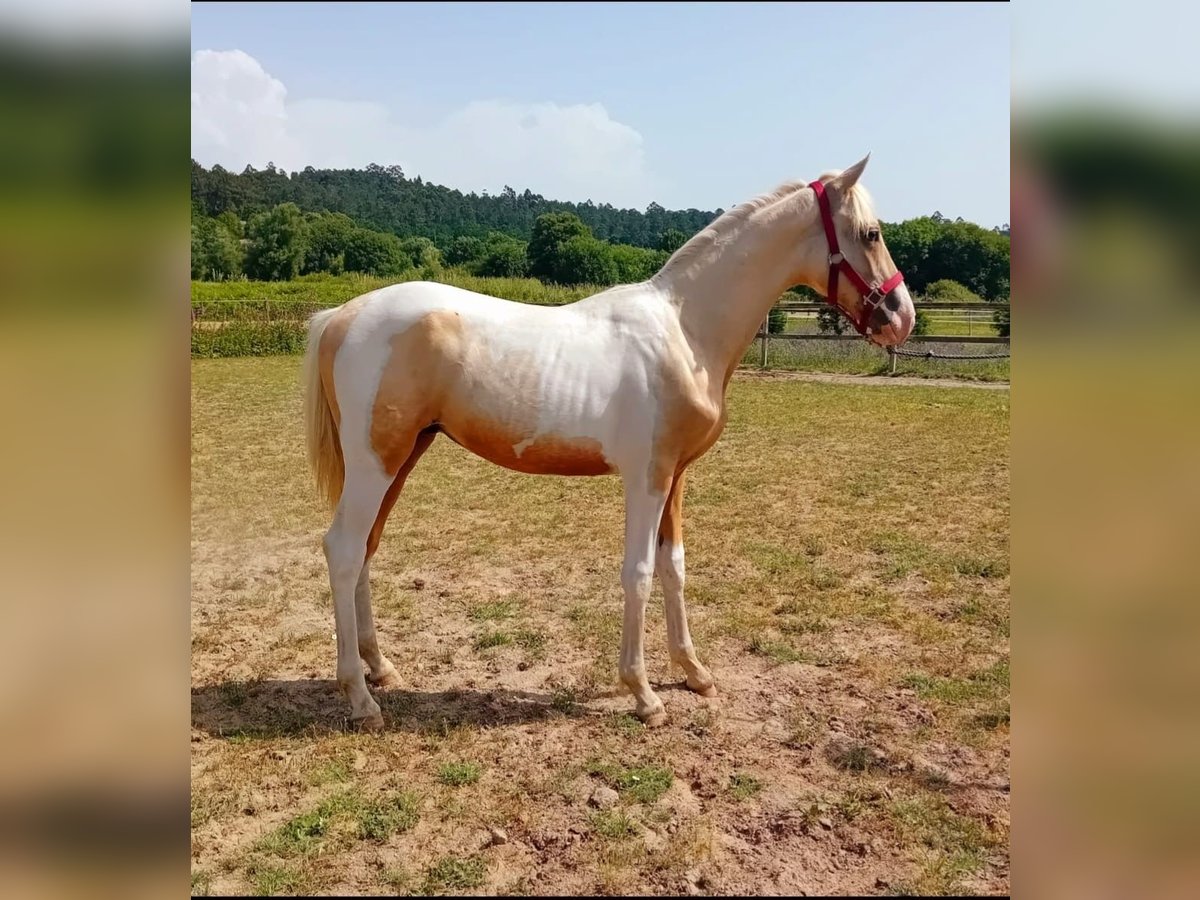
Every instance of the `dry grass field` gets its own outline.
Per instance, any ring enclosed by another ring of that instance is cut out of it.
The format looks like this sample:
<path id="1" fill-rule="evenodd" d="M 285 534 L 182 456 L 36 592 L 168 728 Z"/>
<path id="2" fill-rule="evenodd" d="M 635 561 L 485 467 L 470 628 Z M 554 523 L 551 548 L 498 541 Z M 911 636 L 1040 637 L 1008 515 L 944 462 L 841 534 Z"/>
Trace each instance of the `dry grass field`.
<path id="1" fill-rule="evenodd" d="M 404 687 L 379 695 L 388 726 L 381 735 L 348 732 L 348 707 L 334 683 L 333 614 L 320 538 L 329 524 L 304 461 L 297 356 L 193 361 L 192 540 L 192 893 L 461 894 L 1007 893 L 1009 889 L 1009 391 L 908 385 L 852 386 L 739 373 L 730 386 L 730 423 L 718 444 L 692 468 L 685 503 L 688 605 L 697 652 L 714 673 L 721 696 L 708 701 L 687 691 L 668 658 L 658 584 L 647 615 L 646 668 L 670 716 L 665 727 L 645 730 L 616 686 L 623 511 L 619 478 L 538 478 L 493 467 L 441 437 L 411 476 L 371 569 L 380 644 L 404 677 Z"/>

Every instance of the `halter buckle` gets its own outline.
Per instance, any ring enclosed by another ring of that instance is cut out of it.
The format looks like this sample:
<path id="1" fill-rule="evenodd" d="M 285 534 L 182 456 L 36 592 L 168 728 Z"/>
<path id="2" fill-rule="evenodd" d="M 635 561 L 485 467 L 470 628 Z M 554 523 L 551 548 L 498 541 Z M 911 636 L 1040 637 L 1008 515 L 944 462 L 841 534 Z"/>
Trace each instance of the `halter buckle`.
<path id="1" fill-rule="evenodd" d="M 835 253 L 829 254 L 828 261 L 830 267 L 834 267 L 840 265 L 844 258 L 843 254 L 840 251 Z"/>

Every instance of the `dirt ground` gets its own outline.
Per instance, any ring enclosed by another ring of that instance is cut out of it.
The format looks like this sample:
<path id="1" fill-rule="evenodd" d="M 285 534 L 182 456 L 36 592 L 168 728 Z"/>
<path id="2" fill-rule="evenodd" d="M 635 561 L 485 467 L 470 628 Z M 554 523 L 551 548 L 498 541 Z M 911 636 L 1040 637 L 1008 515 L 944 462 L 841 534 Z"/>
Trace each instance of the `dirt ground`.
<path id="1" fill-rule="evenodd" d="M 1008 893 L 1009 751 L 1008 392 L 923 385 L 848 385 L 738 375 L 730 387 L 730 424 L 719 443 L 693 467 L 684 506 L 688 608 L 697 651 L 716 677 L 720 696 L 706 700 L 687 691 L 666 653 L 661 594 L 657 585 L 647 614 L 646 665 L 670 717 L 665 727 L 644 729 L 617 688 L 622 510 L 619 479 L 535 477 L 499 469 L 440 439 L 417 468 L 389 523 L 371 574 L 380 646 L 401 672 L 403 687 L 378 694 L 387 723 L 382 735 L 353 734 L 336 684 L 332 610 L 321 542 L 329 514 L 318 503 L 303 457 L 297 358 L 198 361 L 193 364 L 192 709 L 192 864 L 194 893 L 455 894 L 809 894 Z"/>

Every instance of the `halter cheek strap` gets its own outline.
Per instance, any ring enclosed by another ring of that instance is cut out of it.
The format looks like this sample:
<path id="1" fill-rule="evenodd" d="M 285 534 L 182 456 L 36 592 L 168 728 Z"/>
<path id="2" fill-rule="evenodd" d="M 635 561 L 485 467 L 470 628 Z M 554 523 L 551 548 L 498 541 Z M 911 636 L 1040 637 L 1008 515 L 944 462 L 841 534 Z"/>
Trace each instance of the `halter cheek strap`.
<path id="1" fill-rule="evenodd" d="M 828 259 L 829 265 L 827 301 L 836 308 L 841 309 L 836 301 L 839 273 L 844 271 L 861 296 L 863 302 L 858 318 L 845 313 L 860 334 L 865 336 L 870 316 L 887 295 L 903 282 L 903 275 L 899 270 L 877 287 L 870 286 L 857 272 L 840 251 L 829 200 L 823 182 L 815 181 L 809 184 L 817 196 L 822 222 L 826 235 L 830 253 Z"/>

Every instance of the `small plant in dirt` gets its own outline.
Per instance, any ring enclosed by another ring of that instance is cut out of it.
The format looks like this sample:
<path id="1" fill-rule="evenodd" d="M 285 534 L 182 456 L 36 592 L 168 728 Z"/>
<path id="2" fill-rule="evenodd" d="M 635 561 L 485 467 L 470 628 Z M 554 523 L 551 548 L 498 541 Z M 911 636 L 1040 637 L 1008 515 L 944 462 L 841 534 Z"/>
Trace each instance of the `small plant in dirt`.
<path id="1" fill-rule="evenodd" d="M 470 614 L 471 618 L 476 621 L 498 621 L 510 618 L 515 614 L 515 604 L 511 600 L 483 603 L 472 608 Z"/>
<path id="2" fill-rule="evenodd" d="M 809 657 L 801 651 L 797 650 L 785 642 L 772 640 L 761 635 L 757 635 L 750 640 L 749 649 L 751 653 L 769 658 L 779 663 L 787 663 L 808 661 Z"/>
<path id="3" fill-rule="evenodd" d="M 544 654 L 547 638 L 543 632 L 527 629 L 520 629 L 513 633 L 513 639 L 517 645 L 528 652 L 535 659 L 541 658 Z"/>
<path id="4" fill-rule="evenodd" d="M 480 886 L 484 880 L 486 869 L 484 861 L 477 857 L 463 858 L 449 856 L 443 858 L 427 871 L 423 892 L 432 893 L 469 889 Z"/>
<path id="5" fill-rule="evenodd" d="M 200 871 L 194 871 L 191 876 L 191 896 L 208 896 L 211 889 L 211 877 L 208 873 Z"/>
<path id="6" fill-rule="evenodd" d="M 827 758 L 835 767 L 848 771 L 861 773 L 868 771 L 877 765 L 876 753 L 870 746 L 859 740 L 848 739 L 832 742 L 827 751 Z"/>
<path id="7" fill-rule="evenodd" d="M 443 763 L 438 769 L 438 777 L 442 784 L 450 786 L 463 786 L 477 782 L 481 773 L 481 768 L 477 763 L 462 761 Z"/>
<path id="8" fill-rule="evenodd" d="M 419 821 L 419 806 L 417 798 L 412 793 L 401 793 L 362 804 L 356 811 L 359 833 L 362 839 L 383 842 L 393 834 L 410 830 Z"/>
<path id="9" fill-rule="evenodd" d="M 640 802 L 650 803 L 656 800 L 669 789 L 673 781 L 673 776 L 670 770 L 659 766 L 643 766 L 632 768 L 626 768 L 594 758 L 585 763 L 585 769 L 589 775 L 599 776 L 619 792 Z"/>
<path id="10" fill-rule="evenodd" d="M 411 873 L 402 867 L 384 870 L 381 880 L 398 896 L 404 896 L 416 893 L 420 885 L 420 880 Z"/>
<path id="11" fill-rule="evenodd" d="M 747 773 L 735 773 L 730 777 L 729 792 L 736 800 L 745 800 L 759 793 L 763 788 L 762 782 Z"/>
<path id="12" fill-rule="evenodd" d="M 633 836 L 638 833 L 635 822 L 623 812 L 613 809 L 594 814 L 591 818 L 592 829 L 600 836 L 612 840 L 619 840 Z"/>
<path id="13" fill-rule="evenodd" d="M 474 644 L 475 650 L 480 651 L 500 646 L 511 644 L 513 640 L 512 636 L 506 632 L 498 631 L 493 631 L 484 634 L 477 639 Z"/>
<path id="14" fill-rule="evenodd" d="M 615 713 L 610 715 L 608 721 L 611 728 L 621 734 L 627 736 L 631 736 L 639 734 L 645 731 L 645 725 L 635 716 L 628 713 Z"/>
<path id="15" fill-rule="evenodd" d="M 554 690 L 551 700 L 551 704 L 554 709 L 566 713 L 571 712 L 578 701 L 577 693 L 573 688 L 567 687 L 559 687 Z"/>
<path id="16" fill-rule="evenodd" d="M 251 873 L 255 896 L 273 896 L 279 894 L 304 894 L 308 892 L 309 878 L 306 874 L 293 868 L 284 866 L 263 866 L 254 868 Z"/>

